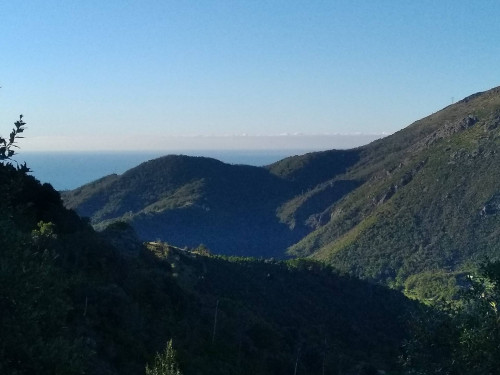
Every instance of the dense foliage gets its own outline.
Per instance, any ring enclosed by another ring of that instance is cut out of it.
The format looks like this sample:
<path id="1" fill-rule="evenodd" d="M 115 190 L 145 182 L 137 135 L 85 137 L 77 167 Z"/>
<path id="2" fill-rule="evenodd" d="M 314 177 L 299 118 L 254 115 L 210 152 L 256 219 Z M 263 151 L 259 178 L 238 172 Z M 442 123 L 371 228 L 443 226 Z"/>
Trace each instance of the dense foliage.
<path id="1" fill-rule="evenodd" d="M 323 212 L 317 229 L 290 248 L 290 253 L 302 256 L 312 255 L 316 259 L 327 261 L 340 271 L 404 288 L 407 279 L 413 275 L 432 271 L 438 274 L 467 271 L 470 263 L 476 263 L 485 258 L 498 259 L 500 244 L 497 232 L 500 225 L 499 205 L 500 155 L 497 151 L 500 140 L 500 88 L 472 96 L 431 115 L 392 135 L 362 148 L 359 161 L 341 178 L 364 182 L 358 188 L 337 201 Z"/>
<path id="2" fill-rule="evenodd" d="M 473 375 L 497 374 L 500 367 L 500 322 L 498 308 L 500 301 L 500 262 L 485 265 L 479 273 L 468 277 L 469 285 L 463 292 L 459 303 L 448 304 L 438 311 L 429 310 L 413 322 L 413 338 L 405 343 L 405 353 L 402 358 L 405 366 L 410 374 L 440 374 Z"/>
<path id="3" fill-rule="evenodd" d="M 116 220 L 129 222 L 143 240 L 162 240 L 183 246 L 195 247 L 202 242 L 220 253 L 259 256 L 279 256 L 298 236 L 291 236 L 287 226 L 279 222 L 274 213 L 279 201 L 293 193 L 287 188 L 291 185 L 262 168 L 237 165 L 228 165 L 213 159 L 199 157 L 177 156 L 166 156 L 140 165 L 119 176 L 109 176 L 70 192 L 63 193 L 66 206 L 75 209 L 80 215 L 90 217 L 95 228 L 102 229 Z"/>
<path id="4" fill-rule="evenodd" d="M 60 206 L 60 200 L 54 201 L 46 186 L 41 186 L 22 171 L 10 165 L 0 165 L 0 210 L 2 214 L 0 222 L 0 330 L 2 337 L 0 344 L 0 373 L 17 374 L 45 373 L 58 374 L 80 374 L 84 367 L 84 360 L 87 350 L 81 341 L 65 329 L 68 317 L 72 309 L 72 304 L 67 291 L 72 281 L 57 264 L 58 235 L 53 230 L 53 225 L 42 221 L 48 214 L 56 221 L 65 210 Z M 68 221 L 78 220 L 76 215 L 70 213 L 67 217 Z"/>
<path id="5" fill-rule="evenodd" d="M 3 332 L 0 347 L 0 368 L 2 373 L 23 374 L 39 373 L 44 374 L 141 374 L 154 369 L 156 352 L 163 359 L 170 339 L 175 343 L 179 369 L 183 374 L 271 374 L 308 373 L 346 371 L 358 368 L 398 369 L 399 343 L 406 337 L 404 314 L 414 306 L 399 293 L 347 277 L 339 277 L 330 268 L 316 262 L 300 260 L 283 262 L 213 256 L 203 247 L 191 252 L 154 242 L 144 249 L 127 224 L 116 224 L 101 234 L 94 232 L 87 222 L 63 207 L 58 193 L 49 185 L 42 185 L 32 177 L 12 166 L 2 166 L 0 170 L 0 186 L 2 190 L 2 206 L 0 260 L 0 328 Z"/>
<path id="6" fill-rule="evenodd" d="M 309 260 L 276 261 L 214 256 L 204 247 L 189 252 L 161 243 L 151 243 L 144 249 L 127 224 L 116 224 L 100 235 L 72 212 L 63 208 L 58 194 L 48 185 L 42 185 L 15 167 L 1 165 L 0 182 L 2 189 L 0 232 L 0 327 L 2 334 L 0 345 L 0 372 L 12 374 L 144 374 L 255 374 L 376 373 L 376 369 L 409 374 L 494 374 L 498 365 L 500 341 L 498 316 L 500 265 L 490 265 L 479 276 L 467 277 L 466 294 L 449 306 L 441 299 L 441 310 L 419 308 L 397 292 L 352 278 L 337 276 L 329 266 Z M 447 278 L 446 274 L 439 276 L 425 275 L 408 283 L 428 283 Z M 121 250 L 113 247 L 111 242 L 125 246 Z M 406 323 L 410 323 L 412 337 L 408 334 Z"/>
<path id="7" fill-rule="evenodd" d="M 332 150 L 284 160 L 267 167 L 254 167 L 242 165 L 229 165 L 210 158 L 170 155 L 146 162 L 120 175 L 110 175 L 71 191 L 62 192 L 66 207 L 74 209 L 81 215 L 90 218 L 93 225 L 99 230 L 116 221 L 128 221 L 143 240 L 157 239 L 180 245 L 193 247 L 203 243 L 221 254 L 263 257 L 284 257 L 287 248 L 311 231 L 310 227 L 290 225 L 286 217 L 287 207 L 294 211 L 292 205 L 281 206 L 294 197 L 313 188 L 319 183 L 345 172 L 347 168 L 358 160 L 359 151 L 340 151 Z M 324 195 L 314 197 L 314 205 L 300 212 L 300 217 L 307 217 L 332 199 L 333 194 L 337 200 L 360 184 L 354 182 L 338 181 L 330 186 Z"/>

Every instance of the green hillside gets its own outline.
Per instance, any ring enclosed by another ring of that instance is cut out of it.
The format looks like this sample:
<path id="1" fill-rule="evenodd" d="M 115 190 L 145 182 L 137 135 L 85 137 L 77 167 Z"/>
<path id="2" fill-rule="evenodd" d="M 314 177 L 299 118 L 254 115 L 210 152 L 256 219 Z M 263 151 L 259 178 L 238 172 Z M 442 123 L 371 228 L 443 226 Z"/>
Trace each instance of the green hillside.
<path id="1" fill-rule="evenodd" d="M 119 176 L 115 175 L 108 176 L 69 192 L 62 192 L 66 207 L 75 209 L 80 215 L 91 218 L 91 222 L 98 230 L 115 221 L 122 220 L 129 222 L 144 240 L 165 240 L 179 245 L 196 246 L 202 243 L 222 254 L 272 257 L 283 257 L 285 249 L 300 239 L 309 229 L 291 231 L 289 226 L 277 217 L 276 210 L 281 204 L 299 193 L 310 189 L 320 182 L 345 171 L 347 166 L 357 159 L 356 152 L 330 152 L 307 154 L 299 159 L 292 158 L 266 168 L 227 164 L 208 158 L 170 155 L 144 163 Z M 322 173 L 315 173 L 316 168 Z"/>
<path id="2" fill-rule="evenodd" d="M 144 163 L 120 176 L 109 176 L 70 192 L 63 193 L 66 206 L 77 210 L 80 215 L 89 217 L 96 228 L 100 229 L 117 220 L 124 220 L 132 224 L 143 240 L 166 240 L 175 244 L 194 247 L 202 243 L 222 253 L 261 256 L 279 255 L 282 250 L 295 242 L 288 234 L 288 228 L 276 219 L 274 209 L 282 199 L 293 194 L 290 184 L 261 168 L 239 165 L 228 165 L 214 159 L 171 155 Z"/>
<path id="3" fill-rule="evenodd" d="M 499 238 L 497 234 L 500 222 L 497 214 L 500 174 L 498 149 L 500 140 L 500 89 L 495 89 L 475 95 L 430 116 L 393 135 L 365 147 L 361 160 L 343 178 L 357 181 L 366 180 L 360 187 L 327 209 L 329 221 L 289 249 L 291 254 L 310 255 L 334 265 L 337 269 L 363 277 L 402 283 L 409 275 L 433 269 L 457 270 L 466 262 L 498 258 Z"/>
<path id="4" fill-rule="evenodd" d="M 399 369 L 400 343 L 408 337 L 407 316 L 417 306 L 397 292 L 348 277 L 338 276 L 331 268 L 313 261 L 293 260 L 287 262 L 265 261 L 246 258 L 211 256 L 204 247 L 189 252 L 161 243 L 151 243 L 144 247 L 127 224 L 115 223 L 99 234 L 73 212 L 63 207 L 58 193 L 47 184 L 41 185 L 32 177 L 13 167 L 0 164 L 0 186 L 2 190 L 0 228 L 0 332 L 0 374 L 143 374 L 146 365 L 172 338 L 183 374 L 289 374 L 295 371 L 299 374 L 333 373 L 380 369 L 391 371 Z"/>
<path id="5" fill-rule="evenodd" d="M 475 94 L 416 122 L 396 133 L 365 146 L 350 150 L 333 150 L 290 157 L 266 167 L 255 167 L 225 164 L 212 159 L 181 156 L 168 156 L 145 163 L 119 176 L 109 176 L 63 195 L 66 206 L 91 219 L 92 225 L 101 230 L 116 219 L 129 222 L 143 240 L 165 240 L 177 245 L 194 247 L 202 243 L 220 254 L 267 257 L 308 256 L 327 262 L 342 272 L 401 286 L 409 276 L 432 270 L 452 273 L 461 270 L 465 263 L 497 258 L 498 248 L 499 162 L 500 89 L 496 88 L 486 92 Z"/>

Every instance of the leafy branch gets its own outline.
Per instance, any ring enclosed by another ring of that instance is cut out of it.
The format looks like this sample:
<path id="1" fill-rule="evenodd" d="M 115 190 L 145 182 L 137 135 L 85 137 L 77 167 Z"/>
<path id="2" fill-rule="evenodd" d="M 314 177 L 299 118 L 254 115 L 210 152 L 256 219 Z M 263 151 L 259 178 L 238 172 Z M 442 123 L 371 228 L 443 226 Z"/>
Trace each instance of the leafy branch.
<path id="1" fill-rule="evenodd" d="M 19 135 L 25 130 L 24 126 L 27 124 L 22 120 L 23 116 L 24 115 L 20 115 L 19 120 L 14 123 L 15 127 L 12 130 L 10 134 L 8 139 L 4 138 L 0 136 L 0 161 L 9 160 L 15 153 L 14 148 L 18 148 L 16 140 L 20 138 L 25 138 Z"/>

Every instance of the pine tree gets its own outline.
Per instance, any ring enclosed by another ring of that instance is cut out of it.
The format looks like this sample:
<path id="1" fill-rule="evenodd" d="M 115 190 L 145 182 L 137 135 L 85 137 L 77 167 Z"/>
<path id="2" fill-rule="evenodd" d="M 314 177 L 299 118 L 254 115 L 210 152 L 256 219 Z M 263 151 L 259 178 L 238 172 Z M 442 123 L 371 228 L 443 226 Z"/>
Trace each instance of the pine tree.
<path id="1" fill-rule="evenodd" d="M 163 353 L 156 354 L 153 366 L 152 367 L 146 366 L 146 375 L 182 375 L 177 362 L 175 349 L 174 351 L 172 340 L 169 340 L 166 348 Z"/>

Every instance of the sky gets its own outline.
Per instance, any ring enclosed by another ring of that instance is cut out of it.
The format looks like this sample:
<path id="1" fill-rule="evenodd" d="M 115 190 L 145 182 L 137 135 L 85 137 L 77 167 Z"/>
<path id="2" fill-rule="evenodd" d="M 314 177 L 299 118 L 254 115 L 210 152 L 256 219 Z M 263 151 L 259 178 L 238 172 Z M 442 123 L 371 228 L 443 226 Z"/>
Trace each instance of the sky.
<path id="1" fill-rule="evenodd" d="M 131 0 L 0 1 L 0 134 L 7 134 L 21 112 L 29 126 L 21 147 L 30 150 L 140 150 L 168 148 L 267 148 L 280 147 L 327 148 L 346 141 L 362 143 L 396 131 L 468 95 L 500 85 L 499 1 L 353 0 L 280 0 L 132 1 Z"/>

